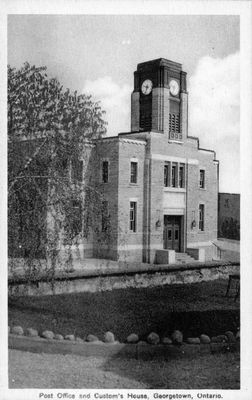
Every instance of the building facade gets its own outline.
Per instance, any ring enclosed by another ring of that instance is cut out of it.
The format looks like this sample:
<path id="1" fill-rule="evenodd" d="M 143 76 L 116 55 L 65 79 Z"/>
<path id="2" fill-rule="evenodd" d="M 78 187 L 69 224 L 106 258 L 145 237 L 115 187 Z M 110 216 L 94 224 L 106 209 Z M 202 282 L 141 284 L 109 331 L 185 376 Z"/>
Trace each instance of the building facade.
<path id="1" fill-rule="evenodd" d="M 131 98 L 131 132 L 121 133 L 117 136 L 105 138 L 96 142 L 93 149 L 93 154 L 99 153 L 99 170 L 96 174 L 97 185 L 106 205 L 105 212 L 110 222 L 110 239 L 97 241 L 94 234 L 84 248 L 89 256 L 136 262 L 171 262 L 173 252 L 188 253 L 197 259 L 208 260 L 213 259 L 215 248 L 213 241 L 217 239 L 218 187 L 218 174 L 219 164 L 215 157 L 215 151 L 199 148 L 199 139 L 188 135 L 188 97 L 186 75 L 180 64 L 164 59 L 159 59 L 139 64 L 134 74 L 134 88 Z"/>
<path id="2" fill-rule="evenodd" d="M 141 263 L 171 263 L 175 261 L 175 253 L 187 253 L 199 260 L 212 260 L 215 255 L 216 247 L 212 244 L 217 238 L 218 192 L 218 178 L 219 164 L 215 157 L 215 151 L 200 148 L 198 138 L 188 135 L 188 98 L 186 74 L 180 64 L 162 58 L 138 64 L 134 76 L 134 87 L 131 98 L 131 131 L 112 137 L 108 137 L 88 142 L 84 145 L 82 159 L 66 161 L 63 166 L 64 177 L 69 166 L 70 188 L 71 193 L 71 176 L 73 176 L 73 195 L 78 188 L 78 199 L 73 198 L 72 205 L 74 212 L 65 225 L 71 233 L 67 241 L 63 231 L 59 236 L 60 246 L 63 255 L 70 247 L 82 260 L 86 258 L 101 258 Z M 56 211 L 52 209 L 46 212 L 44 234 L 46 243 L 47 232 L 52 220 L 51 216 Z M 19 248 L 16 243 L 18 235 L 14 234 L 14 242 L 12 248 Z M 35 217 L 34 226 L 42 225 Z"/>

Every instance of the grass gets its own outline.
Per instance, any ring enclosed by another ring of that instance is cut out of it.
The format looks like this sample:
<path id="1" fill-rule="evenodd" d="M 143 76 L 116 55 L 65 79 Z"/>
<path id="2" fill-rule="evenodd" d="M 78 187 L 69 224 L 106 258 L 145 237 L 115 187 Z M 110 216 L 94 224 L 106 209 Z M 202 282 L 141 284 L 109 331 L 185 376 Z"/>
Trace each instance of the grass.
<path id="1" fill-rule="evenodd" d="M 9 299 L 9 326 L 20 325 L 25 328 L 32 327 L 40 331 L 47 329 L 52 330 L 56 333 L 77 335 L 83 338 L 90 333 L 95 334 L 102 340 L 104 332 L 110 330 L 115 334 L 117 339 L 123 342 L 129 334 L 133 332 L 138 333 L 143 340 L 149 332 L 154 331 L 162 336 L 169 334 L 175 329 L 181 329 L 185 336 L 195 336 L 206 332 L 209 336 L 223 333 L 227 330 L 235 331 L 239 325 L 239 299 L 235 303 L 233 298 L 225 298 L 227 284 L 226 280 L 211 281 L 184 285 L 169 285 L 136 289 L 132 288 L 94 293 L 82 293 L 35 297 L 21 297 Z"/>
<path id="2" fill-rule="evenodd" d="M 14 350 L 9 351 L 9 388 L 72 388 L 76 389 L 87 388 L 106 389 L 110 388 L 133 389 L 239 389 L 240 379 L 239 354 L 234 353 L 199 355 L 193 358 L 175 359 L 167 361 L 160 361 L 156 360 L 148 361 L 115 359 L 105 360 L 93 357 L 87 358 L 74 355 L 36 354 Z"/>

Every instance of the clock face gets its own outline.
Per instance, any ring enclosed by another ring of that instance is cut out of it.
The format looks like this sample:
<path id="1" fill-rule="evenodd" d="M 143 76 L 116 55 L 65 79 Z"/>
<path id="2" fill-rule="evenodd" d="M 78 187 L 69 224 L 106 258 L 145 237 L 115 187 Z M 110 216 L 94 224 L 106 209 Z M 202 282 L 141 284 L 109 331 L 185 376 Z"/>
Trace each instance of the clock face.
<path id="1" fill-rule="evenodd" d="M 143 94 L 147 95 L 151 93 L 153 85 L 151 80 L 148 79 L 146 80 L 142 83 L 141 90 Z"/>
<path id="2" fill-rule="evenodd" d="M 169 83 L 169 85 L 170 93 L 174 96 L 176 96 L 179 92 L 179 83 L 175 80 L 171 80 Z"/>

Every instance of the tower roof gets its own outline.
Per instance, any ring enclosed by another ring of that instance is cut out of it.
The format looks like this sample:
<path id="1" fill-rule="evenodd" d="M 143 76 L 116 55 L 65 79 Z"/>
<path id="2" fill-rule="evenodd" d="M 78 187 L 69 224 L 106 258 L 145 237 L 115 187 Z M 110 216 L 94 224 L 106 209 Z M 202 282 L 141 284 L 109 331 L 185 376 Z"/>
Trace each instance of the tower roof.
<path id="1" fill-rule="evenodd" d="M 160 59 L 156 59 L 141 63 L 140 62 L 137 66 L 137 71 L 145 71 L 150 69 L 157 68 L 161 66 L 165 66 L 174 70 L 181 71 L 182 69 L 182 64 L 163 58 L 158 58 Z"/>

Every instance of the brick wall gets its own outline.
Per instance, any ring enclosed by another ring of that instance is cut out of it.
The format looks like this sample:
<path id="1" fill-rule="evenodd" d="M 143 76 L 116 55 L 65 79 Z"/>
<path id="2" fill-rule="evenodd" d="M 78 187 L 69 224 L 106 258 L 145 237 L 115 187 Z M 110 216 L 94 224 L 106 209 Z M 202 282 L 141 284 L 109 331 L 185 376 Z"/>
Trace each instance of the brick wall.
<path id="1" fill-rule="evenodd" d="M 219 193 L 218 200 L 218 236 L 229 239 L 240 240 L 240 194 L 223 193 Z"/>
<path id="2" fill-rule="evenodd" d="M 144 192 L 144 170 L 145 166 L 144 162 L 145 154 L 145 147 L 144 142 L 133 142 L 129 140 L 120 139 L 119 144 L 119 165 L 118 188 L 118 251 L 120 260 L 135 261 L 142 262 L 143 244 L 143 232 Z M 136 201 L 137 205 L 137 223 L 136 232 L 130 232 L 130 201 Z M 131 161 L 136 161 L 138 165 L 137 183 L 130 183 L 130 165 Z"/>

